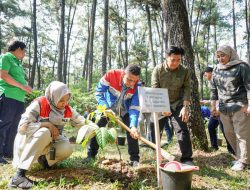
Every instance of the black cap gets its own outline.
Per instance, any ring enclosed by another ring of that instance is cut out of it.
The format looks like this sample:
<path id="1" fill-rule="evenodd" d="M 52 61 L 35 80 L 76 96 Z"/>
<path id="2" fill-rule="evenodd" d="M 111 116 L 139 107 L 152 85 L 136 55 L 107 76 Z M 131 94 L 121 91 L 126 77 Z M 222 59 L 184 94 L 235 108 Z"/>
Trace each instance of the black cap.
<path id="1" fill-rule="evenodd" d="M 213 68 L 208 66 L 208 67 L 205 68 L 203 72 L 203 73 L 208 72 L 213 72 Z"/>

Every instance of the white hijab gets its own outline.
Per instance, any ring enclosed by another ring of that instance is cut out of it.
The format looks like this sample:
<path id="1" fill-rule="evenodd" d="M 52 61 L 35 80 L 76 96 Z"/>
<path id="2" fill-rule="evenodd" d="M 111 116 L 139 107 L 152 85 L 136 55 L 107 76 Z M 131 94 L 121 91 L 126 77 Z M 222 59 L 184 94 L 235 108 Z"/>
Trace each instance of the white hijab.
<path id="1" fill-rule="evenodd" d="M 70 91 L 67 86 L 67 85 L 61 82 L 57 81 L 52 81 L 46 89 L 45 92 L 45 96 L 49 102 L 50 103 L 51 111 L 49 115 L 49 120 L 52 124 L 57 125 L 63 125 L 63 123 L 64 113 L 65 109 L 59 110 L 56 106 L 62 97 L 68 94 L 71 95 Z"/>
<path id="2" fill-rule="evenodd" d="M 234 49 L 230 46 L 226 45 L 222 45 L 224 46 L 220 46 L 217 50 L 216 53 L 218 52 L 222 52 L 227 55 L 229 55 L 230 59 L 229 62 L 224 65 L 220 63 L 218 64 L 218 68 L 221 69 L 225 69 L 230 68 L 230 67 L 243 62 L 244 61 L 240 60 L 238 55 L 235 49 Z"/>

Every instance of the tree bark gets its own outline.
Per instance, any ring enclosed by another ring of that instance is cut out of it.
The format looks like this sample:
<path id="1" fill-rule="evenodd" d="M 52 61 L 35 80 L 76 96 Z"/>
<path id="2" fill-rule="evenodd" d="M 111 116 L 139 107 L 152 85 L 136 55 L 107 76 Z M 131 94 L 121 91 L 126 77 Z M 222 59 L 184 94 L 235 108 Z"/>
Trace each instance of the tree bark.
<path id="1" fill-rule="evenodd" d="M 153 44 L 152 30 L 151 23 L 151 18 L 150 9 L 148 5 L 146 5 L 147 20 L 148 24 L 149 40 L 151 53 L 152 61 L 155 68 L 156 64 L 154 51 Z"/>
<path id="2" fill-rule="evenodd" d="M 41 89 L 41 69 L 42 55 L 42 46 L 40 49 L 39 61 L 37 61 L 37 89 Z"/>
<path id="3" fill-rule="evenodd" d="M 68 18 L 67 23 L 67 31 L 66 44 L 65 55 L 65 59 L 63 67 L 63 75 L 64 83 L 67 83 L 67 72 L 68 74 L 67 70 L 68 66 L 67 67 L 68 63 L 69 47 L 69 43 L 71 35 L 73 25 L 75 16 L 76 8 L 77 8 L 78 0 L 76 0 L 73 13 L 72 18 L 71 20 L 71 11 L 73 6 L 71 5 L 70 5 Z"/>
<path id="4" fill-rule="evenodd" d="M 127 0 L 124 0 L 124 5 L 125 17 L 124 30 L 125 40 L 124 38 L 125 48 L 125 61 L 123 67 L 125 68 L 128 64 L 128 43 L 127 36 L 128 38 L 127 27 L 128 16 L 127 11 Z"/>
<path id="5" fill-rule="evenodd" d="M 33 27 L 32 25 L 33 33 L 34 49 L 33 62 L 32 67 L 31 76 L 29 84 L 33 89 L 34 86 L 35 74 L 37 62 L 38 62 L 37 51 L 37 34 L 36 17 L 36 0 L 33 0 L 33 17 L 32 21 L 33 25 L 32 23 Z"/>
<path id="6" fill-rule="evenodd" d="M 88 72 L 87 90 L 87 92 L 90 92 L 92 84 L 92 79 L 93 63 L 93 48 L 94 34 L 95 20 L 96 10 L 97 0 L 93 0 L 91 16 L 91 20 L 90 35 L 89 53 L 89 57 Z"/>
<path id="7" fill-rule="evenodd" d="M 104 75 L 106 73 L 107 69 L 107 55 L 108 39 L 108 33 L 109 23 L 108 19 L 109 13 L 109 0 L 105 0 L 104 17 L 104 35 L 103 46 L 102 63 L 102 75 Z"/>
<path id="8" fill-rule="evenodd" d="M 234 44 L 234 48 L 237 52 L 236 38 L 236 25 L 235 10 L 235 0 L 232 0 L 232 6 L 233 20 L 233 38 Z"/>
<path id="9" fill-rule="evenodd" d="M 248 63 L 250 63 L 250 5 L 249 0 L 245 0 L 245 15 L 246 19 L 245 17 L 246 23 L 247 39 L 247 51 L 248 59 Z"/>
<path id="10" fill-rule="evenodd" d="M 65 31 L 64 33 L 65 22 L 64 24 L 65 16 L 65 0 L 61 0 L 60 6 L 61 6 L 60 23 L 60 32 L 59 45 L 59 49 L 58 47 L 59 51 L 58 62 L 57 75 L 58 81 L 64 82 L 63 81 L 63 75 L 62 70 L 63 72 L 64 56 L 64 37 Z"/>
<path id="11" fill-rule="evenodd" d="M 185 55 L 183 57 L 183 64 L 190 70 L 191 74 L 191 114 L 190 121 L 188 124 L 191 129 L 193 137 L 193 144 L 195 148 L 199 148 L 204 150 L 208 150 L 208 142 L 201 113 L 199 100 L 200 102 L 198 87 L 198 81 L 195 74 L 194 61 L 193 51 L 191 43 L 191 37 L 189 27 L 188 14 L 182 0 L 162 0 L 162 8 L 164 13 L 167 31 L 169 38 L 170 44 L 183 47 L 185 51 Z"/>

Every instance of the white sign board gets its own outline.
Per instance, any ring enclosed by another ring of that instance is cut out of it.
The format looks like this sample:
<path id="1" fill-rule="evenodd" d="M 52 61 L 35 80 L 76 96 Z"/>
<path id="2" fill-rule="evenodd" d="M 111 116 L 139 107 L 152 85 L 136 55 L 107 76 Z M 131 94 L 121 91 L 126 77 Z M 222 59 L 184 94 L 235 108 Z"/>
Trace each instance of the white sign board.
<path id="1" fill-rule="evenodd" d="M 170 106 L 169 101 L 168 90 L 165 88 L 154 88 L 144 87 L 140 87 L 138 88 L 139 92 L 139 99 L 141 111 L 142 113 L 145 112 L 170 112 Z"/>
<path id="2" fill-rule="evenodd" d="M 159 126 L 158 119 L 159 121 L 158 114 L 156 113 L 165 112 L 170 112 L 170 106 L 169 101 L 168 90 L 163 88 L 156 88 L 140 87 L 138 88 L 139 92 L 139 99 L 141 111 L 142 113 L 145 112 L 153 113 L 154 117 L 154 123 L 155 133 L 156 145 L 157 171 L 158 187 L 161 188 L 161 179 L 160 172 L 161 156 L 160 137 Z"/>

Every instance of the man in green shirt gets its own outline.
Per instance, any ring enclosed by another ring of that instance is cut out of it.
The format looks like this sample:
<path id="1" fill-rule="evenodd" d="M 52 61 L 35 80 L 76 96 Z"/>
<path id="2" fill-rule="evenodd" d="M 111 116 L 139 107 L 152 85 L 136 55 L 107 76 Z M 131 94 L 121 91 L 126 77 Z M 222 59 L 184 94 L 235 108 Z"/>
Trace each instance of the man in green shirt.
<path id="1" fill-rule="evenodd" d="M 13 147 L 14 139 L 16 135 L 17 131 L 17 127 L 21 116 L 24 110 L 24 98 L 26 93 L 32 93 L 32 88 L 28 86 L 25 80 L 25 74 L 23 69 L 21 60 L 24 58 L 26 45 L 22 41 L 15 40 L 9 43 L 7 53 L 1 55 L 0 58 L 0 164 L 5 164 L 9 163 L 2 157 L 13 158 Z"/>
<path id="2" fill-rule="evenodd" d="M 181 47 L 171 46 L 167 51 L 166 62 L 158 65 L 154 68 L 152 75 L 152 87 L 157 88 L 167 88 L 168 90 L 171 112 L 163 112 L 162 114 L 164 117 L 159 120 L 160 132 L 163 128 L 169 117 L 171 123 L 176 133 L 182 155 L 180 162 L 187 164 L 193 165 L 192 160 L 192 147 L 189 132 L 187 125 L 189 118 L 189 113 L 190 95 L 191 97 L 190 88 L 190 74 L 188 70 L 181 65 L 180 66 L 182 55 L 184 55 L 184 51 Z M 153 128 L 152 130 L 153 132 L 152 137 L 155 137 Z"/>

